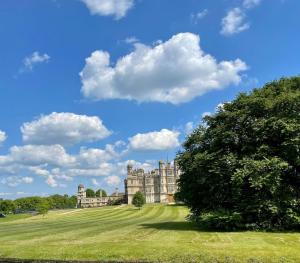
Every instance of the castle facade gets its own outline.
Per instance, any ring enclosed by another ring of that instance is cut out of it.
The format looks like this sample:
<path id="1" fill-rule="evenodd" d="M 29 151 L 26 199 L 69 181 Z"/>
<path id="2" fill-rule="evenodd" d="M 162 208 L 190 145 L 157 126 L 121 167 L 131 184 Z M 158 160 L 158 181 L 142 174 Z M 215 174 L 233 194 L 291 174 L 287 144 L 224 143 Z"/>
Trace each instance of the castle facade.
<path id="1" fill-rule="evenodd" d="M 146 203 L 174 203 L 174 195 L 177 190 L 177 181 L 179 178 L 181 173 L 175 160 L 173 165 L 168 162 L 159 161 L 159 167 L 156 169 L 146 173 L 143 169 L 133 169 L 133 166 L 129 164 L 127 167 L 127 177 L 124 182 L 125 186 L 125 194 L 127 203 L 130 204 L 132 203 L 132 199 L 135 193 L 139 191 L 143 193 L 146 199 Z"/>

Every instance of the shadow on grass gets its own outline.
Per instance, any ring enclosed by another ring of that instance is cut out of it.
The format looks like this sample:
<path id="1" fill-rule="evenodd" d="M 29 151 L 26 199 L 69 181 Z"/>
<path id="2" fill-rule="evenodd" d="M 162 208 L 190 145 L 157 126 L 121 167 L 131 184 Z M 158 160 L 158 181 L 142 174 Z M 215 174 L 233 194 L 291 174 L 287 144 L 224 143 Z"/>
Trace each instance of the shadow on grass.
<path id="1" fill-rule="evenodd" d="M 145 224 L 140 224 L 143 228 L 150 229 L 164 230 L 185 231 L 190 231 L 211 232 L 245 232 L 250 231 L 252 230 L 234 229 L 227 230 L 215 229 L 211 229 L 206 227 L 202 225 L 199 225 L 193 222 L 185 221 L 174 222 L 170 221 L 170 222 L 151 223 Z M 255 232 L 267 232 L 265 231 L 252 231 Z"/>
<path id="2" fill-rule="evenodd" d="M 185 231 L 190 231 L 201 230 L 195 223 L 182 221 L 178 222 L 172 222 L 173 221 L 169 222 L 152 223 L 146 224 L 141 224 L 142 227 L 150 229 L 165 230 Z"/>
<path id="3" fill-rule="evenodd" d="M 197 224 L 192 222 L 184 221 L 175 222 L 169 221 L 171 222 L 152 223 L 146 224 L 141 224 L 142 227 L 148 229 L 166 230 L 183 231 L 190 231 L 211 232 L 233 232 L 238 233 L 246 232 L 267 233 L 271 234 L 272 233 L 276 234 L 280 233 L 285 234 L 298 234 L 300 231 L 281 231 L 277 230 L 271 231 L 265 230 L 235 229 L 226 230 L 222 229 L 211 229 Z"/>

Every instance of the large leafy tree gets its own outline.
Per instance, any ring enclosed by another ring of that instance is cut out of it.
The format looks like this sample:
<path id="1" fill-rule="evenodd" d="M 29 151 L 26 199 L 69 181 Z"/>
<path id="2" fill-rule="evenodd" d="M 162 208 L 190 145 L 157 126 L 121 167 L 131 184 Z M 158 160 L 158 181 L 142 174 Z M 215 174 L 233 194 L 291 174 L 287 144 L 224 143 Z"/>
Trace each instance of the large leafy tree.
<path id="1" fill-rule="evenodd" d="M 44 216 L 48 213 L 50 206 L 46 199 L 42 199 L 40 203 L 38 204 L 37 205 L 37 210 L 38 214 L 40 214 Z"/>
<path id="2" fill-rule="evenodd" d="M 106 191 L 102 189 L 98 189 L 95 194 L 97 198 L 98 197 L 102 196 L 103 197 L 107 197 L 107 192 Z"/>
<path id="3" fill-rule="evenodd" d="M 15 208 L 14 202 L 10 200 L 0 200 L 0 212 L 1 212 L 5 214 L 6 214 L 14 212 Z"/>
<path id="4" fill-rule="evenodd" d="M 95 197 L 95 191 L 92 189 L 88 188 L 86 191 L 86 197 L 91 198 Z"/>
<path id="5" fill-rule="evenodd" d="M 205 117 L 204 121 L 186 140 L 184 144 L 184 150 L 178 154 L 178 161 L 183 173 L 179 181 L 179 192 L 177 196 L 183 200 L 191 209 L 195 219 L 208 212 L 225 211 L 230 214 L 238 213 L 242 224 L 245 226 L 254 224 L 260 228 L 286 229 L 299 227 L 300 217 L 300 76 L 288 79 L 283 79 L 266 84 L 263 88 L 254 90 L 248 94 L 241 94 L 234 100 L 219 107 L 214 115 Z"/>

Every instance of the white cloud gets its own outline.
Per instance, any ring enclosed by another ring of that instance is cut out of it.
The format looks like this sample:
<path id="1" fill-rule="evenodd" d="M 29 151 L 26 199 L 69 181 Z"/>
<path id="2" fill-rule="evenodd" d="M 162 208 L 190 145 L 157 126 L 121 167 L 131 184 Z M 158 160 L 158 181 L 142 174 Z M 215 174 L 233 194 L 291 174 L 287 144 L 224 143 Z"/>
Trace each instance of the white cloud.
<path id="1" fill-rule="evenodd" d="M 258 6 L 261 2 L 261 0 L 244 0 L 243 5 L 244 8 L 248 9 Z"/>
<path id="2" fill-rule="evenodd" d="M 132 44 L 140 41 L 135 37 L 134 36 L 132 37 L 127 37 L 124 41 L 128 44 Z"/>
<path id="3" fill-rule="evenodd" d="M 231 85 L 239 84 L 241 80 L 240 72 L 247 69 L 246 64 L 239 59 L 232 61 L 225 61 L 217 62 L 215 58 L 201 50 L 199 36 L 191 33 L 181 33 L 174 36 L 169 40 L 152 47 L 137 43 L 133 52 L 121 58 L 116 62 L 115 67 L 111 66 L 110 57 L 109 53 L 102 51 L 96 51 L 92 53 L 90 57 L 86 59 L 86 63 L 84 68 L 80 74 L 82 81 L 82 92 L 85 97 L 96 100 L 113 99 L 120 99 L 135 100 L 141 102 L 153 101 L 162 102 L 169 102 L 175 104 L 187 102 L 209 91 L 221 89 Z"/>
<path id="4" fill-rule="evenodd" d="M 193 132 L 194 128 L 195 130 L 194 123 L 193 122 L 189 122 L 185 124 L 185 126 L 184 131 L 186 135 L 188 135 Z"/>
<path id="5" fill-rule="evenodd" d="M 127 13 L 134 5 L 134 0 L 81 0 L 87 7 L 92 15 L 109 16 L 114 16 L 116 20 L 123 18 Z"/>
<path id="6" fill-rule="evenodd" d="M 207 16 L 208 12 L 208 10 L 206 9 L 203 10 L 195 14 L 193 12 L 190 16 L 191 20 L 193 24 L 198 24 L 199 20 L 200 20 Z"/>
<path id="7" fill-rule="evenodd" d="M 1 145 L 7 138 L 7 136 L 5 132 L 0 130 L 0 147 Z"/>
<path id="8" fill-rule="evenodd" d="M 118 186 L 120 184 L 121 180 L 119 176 L 115 176 L 116 175 L 112 176 L 109 176 L 104 179 L 105 182 L 110 186 Z"/>
<path id="9" fill-rule="evenodd" d="M 236 7 L 228 11 L 227 15 L 222 19 L 222 25 L 221 34 L 225 35 L 226 36 L 230 36 L 239 33 L 248 29 L 249 29 L 250 25 L 248 22 L 245 22 L 246 15 L 245 15 L 244 11 L 239 8 Z"/>
<path id="10" fill-rule="evenodd" d="M 162 129 L 161 131 L 157 131 L 141 134 L 137 134 L 129 139 L 129 148 L 135 151 L 155 151 L 172 149 L 177 147 L 180 145 L 178 137 L 179 137 L 180 133 L 177 131 L 173 131 L 166 129 Z"/>
<path id="11" fill-rule="evenodd" d="M 203 112 L 201 116 L 202 116 L 203 119 L 204 117 L 212 115 L 212 113 L 210 112 Z"/>
<path id="12" fill-rule="evenodd" d="M 30 184 L 35 180 L 31 177 L 25 176 L 26 177 L 16 176 L 11 176 L 1 179 L 0 183 L 7 185 L 11 187 L 15 187 L 21 184 Z"/>
<path id="13" fill-rule="evenodd" d="M 91 180 L 91 181 L 94 186 L 98 186 L 101 184 L 94 178 L 92 179 Z"/>
<path id="14" fill-rule="evenodd" d="M 56 144 L 67 145 L 71 145 L 82 142 L 90 142 L 99 140 L 108 136 L 112 133 L 103 125 L 102 120 L 95 116 L 91 117 L 84 115 L 77 115 L 73 113 L 59 113 L 53 112 L 52 114 L 41 117 L 37 120 L 23 124 L 21 128 L 22 135 L 24 142 L 34 144 L 42 144 L 47 145 Z"/>
<path id="15" fill-rule="evenodd" d="M 10 151 L 9 160 L 12 162 L 20 163 L 20 164 L 33 166 L 37 165 L 46 164 L 54 166 L 63 167 L 74 165 L 76 158 L 67 154 L 64 148 L 60 145 L 27 145 L 23 146 L 15 146 L 11 147 Z"/>
<path id="16" fill-rule="evenodd" d="M 58 183 L 57 182 L 51 174 L 50 176 L 48 176 L 47 180 L 46 178 L 46 183 L 51 187 L 58 187 Z"/>
<path id="17" fill-rule="evenodd" d="M 47 63 L 50 59 L 50 56 L 47 54 L 46 53 L 42 54 L 40 54 L 37 50 L 30 55 L 24 58 L 23 61 L 23 67 L 24 67 L 21 71 L 27 70 L 32 71 L 35 65 L 43 63 Z"/>
<path id="18" fill-rule="evenodd" d="M 79 156 L 77 157 L 77 161 L 90 168 L 93 168 L 98 167 L 101 162 L 105 162 L 110 161 L 119 157 L 119 153 L 116 152 L 114 146 L 113 146 L 109 144 L 107 145 L 106 145 L 105 149 L 89 148 L 83 148 L 83 146 L 80 150 Z"/>

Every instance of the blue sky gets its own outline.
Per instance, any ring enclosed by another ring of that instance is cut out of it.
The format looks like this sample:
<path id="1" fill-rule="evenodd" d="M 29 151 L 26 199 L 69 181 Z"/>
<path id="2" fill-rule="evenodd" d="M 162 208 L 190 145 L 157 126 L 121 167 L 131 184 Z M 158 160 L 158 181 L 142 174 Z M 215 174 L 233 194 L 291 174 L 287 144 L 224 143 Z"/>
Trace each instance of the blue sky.
<path id="1" fill-rule="evenodd" d="M 74 194 L 79 183 L 95 189 L 102 187 L 111 192 L 117 187 L 122 191 L 126 165 L 130 162 L 147 170 L 155 167 L 158 160 L 174 157 L 185 137 L 200 122 L 203 114 L 212 114 L 220 103 L 231 101 L 239 92 L 246 92 L 267 82 L 285 76 L 299 75 L 300 17 L 300 2 L 296 0 L 171 0 L 21 0 L 1 1 L 0 10 L 0 106 L 0 198 L 16 198 L 31 195 L 44 195 L 56 193 Z"/>

